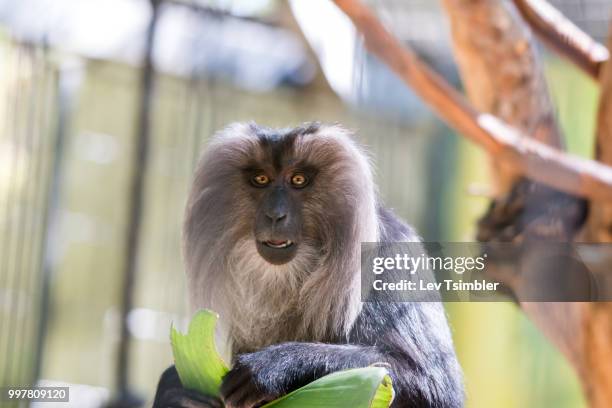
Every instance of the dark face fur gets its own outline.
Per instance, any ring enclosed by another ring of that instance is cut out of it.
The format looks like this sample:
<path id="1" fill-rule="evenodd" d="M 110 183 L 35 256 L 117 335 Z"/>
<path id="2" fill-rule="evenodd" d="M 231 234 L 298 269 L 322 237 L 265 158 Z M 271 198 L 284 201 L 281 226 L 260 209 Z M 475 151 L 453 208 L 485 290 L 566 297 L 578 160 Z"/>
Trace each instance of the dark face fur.
<path id="1" fill-rule="evenodd" d="M 295 256 L 302 239 L 304 204 L 317 181 L 317 168 L 311 163 L 297 159 L 294 155 L 293 143 L 299 134 L 302 138 L 309 132 L 317 129 L 313 126 L 299 132 L 287 133 L 273 133 L 259 130 L 257 136 L 262 160 L 254 161 L 242 169 L 245 179 L 245 186 L 252 200 L 255 211 L 253 231 L 258 253 L 271 264 L 280 265 L 291 261 Z"/>

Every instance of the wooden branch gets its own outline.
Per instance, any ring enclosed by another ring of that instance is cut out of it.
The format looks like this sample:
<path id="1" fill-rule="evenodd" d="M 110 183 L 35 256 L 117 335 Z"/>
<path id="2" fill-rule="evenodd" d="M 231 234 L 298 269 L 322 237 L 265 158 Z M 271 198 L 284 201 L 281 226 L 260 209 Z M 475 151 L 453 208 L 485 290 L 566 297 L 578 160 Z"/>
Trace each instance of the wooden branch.
<path id="1" fill-rule="evenodd" d="M 592 198 L 608 200 L 612 199 L 612 168 L 598 163 L 563 153 L 540 142 L 531 139 L 492 115 L 478 112 L 452 87 L 417 58 L 411 50 L 402 46 L 384 27 L 373 13 L 358 0 L 334 0 L 335 4 L 352 20 L 358 30 L 364 37 L 366 46 L 404 80 L 423 100 L 429 104 L 442 119 L 455 129 L 483 147 L 497 159 L 512 168 L 518 174 L 523 175 L 569 193 Z"/>
<path id="2" fill-rule="evenodd" d="M 612 165 L 612 63 L 608 62 L 603 66 L 601 74 L 601 87 L 602 89 L 598 111 L 596 135 L 595 155 L 597 160 L 605 164 Z M 598 242 L 612 242 L 612 204 L 604 202 L 593 202 L 591 206 L 591 214 L 588 221 L 588 239 Z M 612 47 L 612 38 L 609 43 Z"/>
<path id="3" fill-rule="evenodd" d="M 488 112 L 529 136 L 551 146 L 562 147 L 562 137 L 554 116 L 554 109 L 529 33 L 517 14 L 505 4 L 494 1 L 444 0 L 443 5 L 449 17 L 452 34 L 453 47 L 467 94 L 469 99 L 480 112 Z M 493 156 L 490 161 L 493 174 L 495 193 L 497 197 L 505 196 L 514 185 L 517 179 L 515 170 L 503 165 Z"/>
<path id="4" fill-rule="evenodd" d="M 610 58 L 608 48 L 594 40 L 590 36 L 575 25 L 560 12 L 544 0 L 513 0 L 516 7 L 526 21 L 545 44 L 572 62 L 595 80 L 599 80 L 599 74 L 602 64 Z"/>
<path id="5" fill-rule="evenodd" d="M 494 114 L 527 134 L 549 136 L 540 138 L 543 142 L 560 146 L 560 131 L 554 119 L 554 109 L 536 53 L 528 31 L 513 8 L 498 0 L 443 0 L 443 5 L 450 19 L 454 49 L 465 88 L 471 101 L 480 109 Z M 584 218 L 584 203 L 577 199 L 529 181 L 509 178 L 505 169 L 494 166 L 494 185 L 499 186 L 496 197 L 478 226 L 478 239 L 482 241 L 496 241 L 549 240 L 564 242 L 571 240 Z M 588 374 L 582 361 L 584 354 L 577 338 L 582 336 L 582 314 L 580 304 L 520 302 L 521 307 L 542 331 L 569 360 L 583 379 Z M 519 302 L 521 290 L 525 285 L 524 280 L 541 272 L 538 263 L 533 265 L 534 258 L 528 256 L 524 259 L 518 259 L 508 268 L 493 264 L 490 272 L 507 285 Z M 525 218 L 526 208 L 529 213 L 529 222 Z"/>
<path id="6" fill-rule="evenodd" d="M 531 44 L 522 23 L 504 3 L 494 0 L 444 0 L 445 7 L 450 17 L 455 51 L 469 97 L 480 110 L 491 112 L 528 134 L 533 134 L 529 127 L 541 124 L 545 134 L 559 134 L 553 118 L 553 106 L 545 86 L 545 82 Z M 569 360 L 577 372 L 591 407 L 609 407 L 612 401 L 612 303 L 548 303 L 520 302 L 521 308 Z M 551 240 L 555 242 L 570 242 L 584 221 L 585 203 L 572 196 L 568 196 L 525 180 L 518 180 L 509 192 L 502 191 L 479 224 L 479 238 L 503 240 Z M 606 62 L 602 77 L 603 92 L 599 115 L 597 158 L 607 164 L 612 164 L 612 65 Z M 517 299 L 521 300 L 521 288 L 532 288 L 530 280 L 542 273 L 537 252 L 534 257 L 519 258 L 509 269 L 493 264 L 492 272 L 512 290 Z M 592 235 L 589 240 L 612 242 L 612 204 L 604 201 L 593 201 L 591 206 L 590 227 L 598 236 Z M 595 262 L 604 266 L 597 269 L 587 258 L 587 269 L 593 273 L 597 270 L 604 272 L 599 276 L 602 282 L 612 263 L 608 249 L 600 251 L 594 250 Z M 503 172 L 498 172 L 495 181 L 504 176 Z"/>
<path id="7" fill-rule="evenodd" d="M 586 387 L 588 399 L 593 407 L 608 407 L 612 405 L 612 302 L 583 304 L 581 309 L 583 325 L 583 359 L 582 364 L 588 372 Z M 596 159 L 606 164 L 612 164 L 612 62 L 608 61 L 603 66 L 600 74 L 602 91 L 599 104 L 595 151 Z M 585 232 L 585 240 L 590 241 L 612 243 L 612 203 L 608 202 L 592 201 L 590 211 Z M 612 259 L 599 259 L 606 264 L 609 272 Z M 612 46 L 612 24 L 611 22 L 608 46 Z"/>

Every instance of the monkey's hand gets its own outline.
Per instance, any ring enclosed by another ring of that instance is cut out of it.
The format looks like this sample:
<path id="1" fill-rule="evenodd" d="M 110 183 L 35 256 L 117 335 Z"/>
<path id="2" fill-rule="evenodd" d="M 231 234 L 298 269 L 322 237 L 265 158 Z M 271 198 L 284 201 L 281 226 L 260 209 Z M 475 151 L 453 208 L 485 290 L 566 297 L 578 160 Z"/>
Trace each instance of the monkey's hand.
<path id="1" fill-rule="evenodd" d="M 231 371 L 224 377 L 221 389 L 222 398 L 227 408 L 253 408 L 278 398 L 323 376 L 338 370 L 366 366 L 381 359 L 378 354 L 373 353 L 370 349 L 359 346 L 288 342 L 270 346 L 258 351 L 238 356 Z"/>
<path id="2" fill-rule="evenodd" d="M 170 366 L 162 375 L 159 382 L 153 406 L 153 408 L 223 408 L 223 403 L 217 398 L 208 396 L 183 388 L 180 382 L 175 366 Z"/>
<path id="3" fill-rule="evenodd" d="M 269 348 L 255 352 L 238 356 L 232 368 L 223 379 L 221 390 L 223 400 L 227 408 L 251 408 L 260 406 L 285 394 L 289 391 L 286 375 L 279 367 Z"/>

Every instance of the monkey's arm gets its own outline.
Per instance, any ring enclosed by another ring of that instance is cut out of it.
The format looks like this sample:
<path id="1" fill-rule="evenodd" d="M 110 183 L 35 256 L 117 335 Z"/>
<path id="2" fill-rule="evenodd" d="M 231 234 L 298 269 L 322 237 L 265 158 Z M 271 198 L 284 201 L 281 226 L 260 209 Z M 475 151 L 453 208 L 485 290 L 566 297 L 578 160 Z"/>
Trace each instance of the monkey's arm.
<path id="1" fill-rule="evenodd" d="M 238 356 L 232 369 L 224 379 L 221 391 L 227 407 L 252 407 L 274 399 L 332 372 L 352 368 L 364 367 L 377 363 L 388 364 L 397 397 L 392 407 L 459 407 L 463 405 L 463 395 L 460 372 L 446 325 L 432 323 L 432 318 L 445 319 L 440 304 L 369 303 L 364 305 L 362 312 L 353 329 L 348 344 L 301 343 L 293 342 L 277 344 L 255 352 Z"/>
<path id="2" fill-rule="evenodd" d="M 350 368 L 365 367 L 376 362 L 383 362 L 383 356 L 374 347 L 351 345 L 341 345 L 314 343 L 280 343 L 255 352 L 238 356 L 231 370 L 224 379 L 221 391 L 227 407 L 253 407 L 275 399 L 316 379 L 333 372 Z M 174 365 L 165 371 L 160 380 L 152 408 L 193 408 L 224 407 L 218 399 L 206 396 L 184 389 L 181 384 Z"/>
<path id="3" fill-rule="evenodd" d="M 255 352 L 238 356 L 231 370 L 224 379 L 221 389 L 222 396 L 227 407 L 246 407 L 257 406 L 264 402 L 270 401 L 332 372 L 350 368 L 365 367 L 378 361 L 382 361 L 382 356 L 374 347 L 351 345 L 289 342 L 273 345 Z"/>

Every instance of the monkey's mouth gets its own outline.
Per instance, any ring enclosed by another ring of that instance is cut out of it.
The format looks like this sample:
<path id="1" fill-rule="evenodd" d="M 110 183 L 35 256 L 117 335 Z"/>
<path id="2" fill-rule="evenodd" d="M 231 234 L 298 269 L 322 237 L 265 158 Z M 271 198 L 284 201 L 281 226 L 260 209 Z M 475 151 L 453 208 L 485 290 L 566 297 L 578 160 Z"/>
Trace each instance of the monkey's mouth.
<path id="1" fill-rule="evenodd" d="M 278 249 L 282 249 L 287 248 L 295 244 L 290 240 L 268 240 L 261 242 L 265 245 L 271 248 Z"/>
<path id="2" fill-rule="evenodd" d="M 297 252 L 297 243 L 294 241 L 286 239 L 271 239 L 267 240 L 257 241 L 257 249 L 259 254 L 268 262 L 275 265 L 282 265 L 292 260 Z"/>

